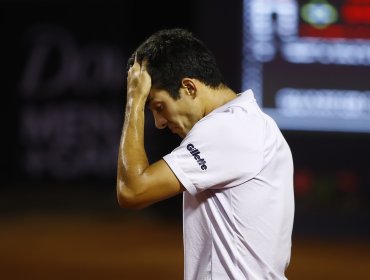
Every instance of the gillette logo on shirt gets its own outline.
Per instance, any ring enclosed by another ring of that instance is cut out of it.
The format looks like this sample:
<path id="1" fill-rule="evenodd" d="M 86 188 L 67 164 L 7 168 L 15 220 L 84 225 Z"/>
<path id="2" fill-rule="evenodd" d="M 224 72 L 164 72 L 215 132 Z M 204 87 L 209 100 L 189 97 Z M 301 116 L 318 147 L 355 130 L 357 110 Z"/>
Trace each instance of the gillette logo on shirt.
<path id="1" fill-rule="evenodd" d="M 200 151 L 196 148 L 195 148 L 193 144 L 189 143 L 187 146 L 187 148 L 190 152 L 190 153 L 194 158 L 200 166 L 202 170 L 206 170 L 207 168 L 206 161 L 202 158 L 200 156 Z"/>

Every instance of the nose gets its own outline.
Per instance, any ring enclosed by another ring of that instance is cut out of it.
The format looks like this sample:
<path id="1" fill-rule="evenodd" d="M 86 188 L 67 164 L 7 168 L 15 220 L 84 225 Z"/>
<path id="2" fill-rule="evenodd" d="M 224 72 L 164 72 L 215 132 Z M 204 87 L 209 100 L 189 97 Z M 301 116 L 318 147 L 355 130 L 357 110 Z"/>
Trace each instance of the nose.
<path id="1" fill-rule="evenodd" d="M 167 126 L 167 122 L 166 118 L 165 118 L 156 112 L 154 110 L 153 115 L 154 119 L 156 128 L 159 129 L 163 129 Z"/>

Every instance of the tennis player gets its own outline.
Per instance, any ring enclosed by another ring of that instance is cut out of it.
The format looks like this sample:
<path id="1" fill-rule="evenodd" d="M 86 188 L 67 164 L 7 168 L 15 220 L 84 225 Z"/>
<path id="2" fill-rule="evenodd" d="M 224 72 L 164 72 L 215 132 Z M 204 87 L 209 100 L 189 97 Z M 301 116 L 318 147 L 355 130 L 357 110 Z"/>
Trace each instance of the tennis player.
<path id="1" fill-rule="evenodd" d="M 286 279 L 285 272 L 290 261 L 292 232 L 294 215 L 293 164 L 291 150 L 274 120 L 260 109 L 250 88 L 239 94 L 227 86 L 210 50 L 188 30 L 176 28 L 157 31 L 149 37 L 137 48 L 128 61 L 126 110 L 118 158 L 117 191 L 119 205 L 124 208 L 139 209 L 179 194 L 183 195 L 184 280 L 269 279 Z M 158 161 L 150 164 L 144 148 L 144 130 L 145 106 L 149 107 L 154 117 L 156 127 L 160 129 L 166 128 L 183 138 L 178 147 Z"/>

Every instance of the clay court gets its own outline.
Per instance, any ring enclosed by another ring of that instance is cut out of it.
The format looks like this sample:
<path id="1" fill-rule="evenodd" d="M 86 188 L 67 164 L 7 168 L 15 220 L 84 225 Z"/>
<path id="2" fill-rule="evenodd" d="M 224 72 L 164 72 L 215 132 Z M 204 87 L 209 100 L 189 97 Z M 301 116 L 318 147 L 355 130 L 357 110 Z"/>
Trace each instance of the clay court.
<path id="1" fill-rule="evenodd" d="M 0 220 L 0 263 L 1 279 L 8 280 L 32 279 L 39 280 L 144 280 L 149 279 L 182 280 L 182 236 L 181 219 L 173 218 L 163 218 L 156 207 L 134 212 L 116 208 L 113 196 L 106 196 L 91 192 L 89 197 L 83 197 L 80 192 L 68 192 L 60 192 L 48 193 L 43 196 L 39 193 L 33 194 L 39 199 L 32 201 L 31 191 L 17 202 L 24 207 L 15 210 L 16 198 L 15 193 L 9 194 L 3 193 L 1 197 L 2 213 Z M 311 238 L 294 236 L 291 264 L 287 273 L 288 279 L 297 280 L 343 280 L 353 279 L 358 280 L 370 279 L 370 240 L 341 238 Z M 161 212 L 166 211 L 166 205 L 162 204 Z M 25 198 L 29 199 L 28 205 Z"/>

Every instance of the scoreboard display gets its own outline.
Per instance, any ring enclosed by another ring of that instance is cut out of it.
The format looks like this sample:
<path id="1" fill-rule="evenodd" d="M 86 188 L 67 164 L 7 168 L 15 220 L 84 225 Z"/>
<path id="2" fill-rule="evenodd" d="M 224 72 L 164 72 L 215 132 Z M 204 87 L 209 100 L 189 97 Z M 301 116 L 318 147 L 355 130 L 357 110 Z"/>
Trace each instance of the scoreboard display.
<path id="1" fill-rule="evenodd" d="M 291 0 L 243 0 L 243 39 L 242 88 L 252 88 L 260 105 L 276 120 L 281 128 L 287 130 L 312 131 L 355 132 L 370 133 L 370 0 L 307 0 L 303 1 Z"/>

